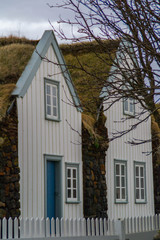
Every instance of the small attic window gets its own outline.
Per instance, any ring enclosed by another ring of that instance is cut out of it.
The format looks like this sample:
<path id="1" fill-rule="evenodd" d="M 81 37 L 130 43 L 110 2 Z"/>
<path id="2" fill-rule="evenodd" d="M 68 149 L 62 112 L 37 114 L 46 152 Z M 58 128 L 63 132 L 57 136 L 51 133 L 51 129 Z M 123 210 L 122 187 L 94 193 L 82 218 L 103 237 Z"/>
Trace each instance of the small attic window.
<path id="1" fill-rule="evenodd" d="M 130 97 L 131 98 L 125 98 L 123 101 L 123 111 L 125 115 L 127 115 L 134 116 L 135 114 L 135 104 L 134 99 Z"/>
<path id="2" fill-rule="evenodd" d="M 50 120 L 59 121 L 60 121 L 60 109 L 59 92 L 59 82 L 52 80 L 45 79 L 45 115 L 46 119 Z"/>

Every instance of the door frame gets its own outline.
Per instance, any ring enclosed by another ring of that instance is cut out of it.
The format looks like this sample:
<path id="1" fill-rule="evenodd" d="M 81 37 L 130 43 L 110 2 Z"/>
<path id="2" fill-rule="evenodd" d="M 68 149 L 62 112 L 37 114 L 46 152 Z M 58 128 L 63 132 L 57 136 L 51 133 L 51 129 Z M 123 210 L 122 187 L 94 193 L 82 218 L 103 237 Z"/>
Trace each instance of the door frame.
<path id="1" fill-rule="evenodd" d="M 59 155 L 56 155 L 44 154 L 44 213 L 45 219 L 47 216 L 47 161 L 53 161 L 55 164 L 55 192 L 57 192 L 57 194 L 55 196 L 55 206 L 56 204 L 55 213 L 55 217 L 61 218 L 62 216 L 63 208 L 62 210 L 63 204 L 62 185 L 62 160 L 63 156 Z"/>

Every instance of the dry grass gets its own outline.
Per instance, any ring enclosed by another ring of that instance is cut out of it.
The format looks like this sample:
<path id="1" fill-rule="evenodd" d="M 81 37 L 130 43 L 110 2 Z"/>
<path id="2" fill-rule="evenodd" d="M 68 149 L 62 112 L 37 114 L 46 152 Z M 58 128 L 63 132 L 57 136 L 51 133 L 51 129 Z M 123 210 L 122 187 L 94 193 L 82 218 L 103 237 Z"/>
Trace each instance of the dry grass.
<path id="1" fill-rule="evenodd" d="M 5 117 L 8 106 L 9 108 L 11 94 L 14 88 L 15 88 L 15 84 L 11 83 L 13 84 L 0 84 L 0 122 L 4 116 Z"/>
<path id="2" fill-rule="evenodd" d="M 86 45 L 82 44 L 78 44 L 69 46 L 67 45 L 65 50 L 65 46 L 63 44 L 62 51 L 73 81 L 76 87 L 79 96 L 83 106 L 85 113 L 90 114 L 95 117 L 97 114 L 97 109 L 99 105 L 99 96 L 103 86 L 107 79 L 112 63 L 111 58 L 114 59 L 115 55 L 115 46 L 107 49 L 107 52 L 102 52 L 95 43 L 86 43 Z"/>
<path id="3" fill-rule="evenodd" d="M 0 48 L 0 83 L 16 83 L 18 79 L 23 71 L 31 56 L 33 52 L 34 48 L 34 46 L 27 44 L 23 44 L 16 43 L 8 45 L 1 47 Z"/>

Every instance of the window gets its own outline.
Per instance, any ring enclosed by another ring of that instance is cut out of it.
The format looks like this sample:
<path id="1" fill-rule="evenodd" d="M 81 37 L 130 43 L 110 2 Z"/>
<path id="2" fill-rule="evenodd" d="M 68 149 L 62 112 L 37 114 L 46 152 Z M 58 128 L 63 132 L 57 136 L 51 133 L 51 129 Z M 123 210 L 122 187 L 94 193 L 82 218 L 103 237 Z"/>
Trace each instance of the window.
<path id="1" fill-rule="evenodd" d="M 70 163 L 66 164 L 66 202 L 78 202 L 79 200 L 79 165 L 77 164 L 68 164 Z"/>
<path id="2" fill-rule="evenodd" d="M 124 115 L 125 114 L 133 116 L 135 115 L 135 106 L 134 99 L 130 97 L 131 98 L 125 98 L 123 102 Z"/>
<path id="3" fill-rule="evenodd" d="M 45 79 L 45 105 L 46 119 L 53 120 L 57 120 L 58 122 L 60 117 L 59 110 L 59 82 L 53 81 L 54 80 L 49 80 Z"/>
<path id="4" fill-rule="evenodd" d="M 138 203 L 145 203 L 146 201 L 146 192 L 145 175 L 145 163 L 137 162 L 135 162 L 134 165 L 135 184 L 135 202 Z"/>
<path id="5" fill-rule="evenodd" d="M 115 202 L 118 203 L 127 203 L 128 199 L 127 201 L 127 162 L 125 161 L 117 160 L 116 159 L 114 164 L 115 170 L 114 169 L 115 173 Z"/>

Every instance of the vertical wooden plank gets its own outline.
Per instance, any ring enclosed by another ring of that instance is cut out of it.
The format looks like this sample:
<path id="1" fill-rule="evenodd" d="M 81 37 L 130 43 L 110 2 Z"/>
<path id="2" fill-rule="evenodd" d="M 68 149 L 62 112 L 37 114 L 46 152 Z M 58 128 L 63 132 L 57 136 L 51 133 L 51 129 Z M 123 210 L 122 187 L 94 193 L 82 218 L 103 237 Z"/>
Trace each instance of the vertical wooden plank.
<path id="1" fill-rule="evenodd" d="M 55 237 L 55 221 L 53 217 L 51 220 L 51 237 Z"/>
<path id="2" fill-rule="evenodd" d="M 100 232 L 100 236 L 103 236 L 104 234 L 103 229 L 104 231 L 103 223 L 103 219 L 101 217 L 99 220 L 99 225 L 100 229 L 99 227 Z"/>
<path id="3" fill-rule="evenodd" d="M 107 219 L 105 217 L 103 221 L 104 229 L 104 236 L 107 236 L 108 226 Z"/>
<path id="4" fill-rule="evenodd" d="M 72 236 L 77 236 L 77 219 L 75 217 L 73 220 L 73 231 L 71 232 L 73 232 Z"/>
<path id="5" fill-rule="evenodd" d="M 27 121 L 28 117 L 27 104 L 26 95 L 23 99 L 23 116 L 22 125 L 23 131 L 22 129 L 23 135 L 22 144 L 23 152 L 23 156 L 21 160 L 23 161 L 23 171 L 21 171 L 21 178 L 19 178 L 23 180 L 21 180 L 22 186 L 21 184 L 22 202 L 22 217 L 27 216 L 28 216 L 28 182 L 27 178 L 28 166 L 28 150 L 27 152 L 28 146 L 28 140 L 27 142 L 28 134 L 28 128 Z"/>
<path id="6" fill-rule="evenodd" d="M 7 219 L 4 217 L 2 221 L 2 239 L 7 239 Z"/>
<path id="7" fill-rule="evenodd" d="M 40 237 L 45 237 L 45 219 L 43 218 L 41 218 L 40 223 Z"/>
<path id="8" fill-rule="evenodd" d="M 24 236 L 24 219 L 20 217 L 20 238 L 23 238 Z"/>
<path id="9" fill-rule="evenodd" d="M 31 85 L 27 92 L 27 138 L 28 144 L 27 142 L 28 148 L 27 147 L 28 155 L 27 163 L 28 163 L 27 169 L 27 173 L 28 189 L 27 202 L 28 200 L 28 211 L 26 216 L 31 217 L 33 216 L 33 161 L 32 157 L 33 151 L 33 136 L 32 138 L 33 131 L 32 108 L 33 108 L 32 101 L 32 97 L 31 93 L 32 89 L 32 85 Z"/>
<path id="10" fill-rule="evenodd" d="M 33 216 L 30 220 L 29 218 L 30 225 L 29 229 L 30 227 L 30 237 L 33 237 L 34 239 L 35 228 L 35 224 Z"/>
<path id="11" fill-rule="evenodd" d="M 73 219 L 71 217 L 69 220 L 69 236 L 73 236 Z"/>
<path id="12" fill-rule="evenodd" d="M 25 219 L 24 220 L 24 238 L 28 238 L 30 235 L 29 223 L 29 219 L 27 218 Z"/>
<path id="13" fill-rule="evenodd" d="M 13 238 L 13 224 L 11 216 L 8 220 L 8 238 L 11 239 Z"/>
<path id="14" fill-rule="evenodd" d="M 91 219 L 87 218 L 87 236 L 91 236 L 91 229 L 90 224 L 90 220 Z"/>
<path id="15" fill-rule="evenodd" d="M 60 221 L 60 229 L 61 231 L 60 236 L 63 237 L 65 236 L 64 223 L 64 218 L 61 218 Z"/>
<path id="16" fill-rule="evenodd" d="M 81 236 L 79 235 L 82 234 L 81 225 L 81 219 L 79 217 L 77 220 L 77 236 Z"/>
<path id="17" fill-rule="evenodd" d="M 94 218 L 92 218 L 91 221 L 91 236 L 95 236 L 95 225 Z"/>
<path id="18" fill-rule="evenodd" d="M 60 235 L 60 227 L 59 220 L 60 219 L 56 218 L 56 237 L 59 237 Z"/>
<path id="19" fill-rule="evenodd" d="M 41 237 L 40 236 L 40 225 L 39 227 L 40 223 L 40 219 L 37 217 L 35 220 L 35 238 Z"/>
<path id="20" fill-rule="evenodd" d="M 50 219 L 48 218 L 46 218 L 46 237 L 50 237 Z"/>
<path id="21" fill-rule="evenodd" d="M 37 217 L 38 215 L 38 208 L 37 210 L 38 203 L 37 194 L 38 196 L 37 189 L 37 183 L 38 185 L 37 178 L 37 168 L 38 164 L 37 153 L 37 139 L 38 141 L 37 132 L 37 120 L 40 120 L 38 119 L 37 118 L 37 106 L 39 103 L 37 105 L 36 98 L 37 94 L 40 94 L 38 93 L 37 92 L 37 80 L 35 76 L 34 78 L 31 85 L 32 85 L 31 92 L 32 102 L 32 106 L 31 111 L 32 117 L 31 122 L 32 120 L 32 142 L 33 148 L 32 152 L 33 170 L 33 177 L 32 182 L 33 180 L 32 187 L 33 201 L 32 203 L 33 207 L 33 211 L 32 215 L 33 217 Z"/>
<path id="22" fill-rule="evenodd" d="M 96 236 L 99 236 L 99 219 L 97 218 L 95 219 L 96 231 Z"/>
<path id="23" fill-rule="evenodd" d="M 81 226 L 82 236 L 87 236 L 87 223 L 85 218 L 82 218 L 81 222 Z"/>
<path id="24" fill-rule="evenodd" d="M 19 231 L 18 225 L 18 221 L 17 216 L 14 220 L 14 238 L 18 238 L 18 229 Z"/>

